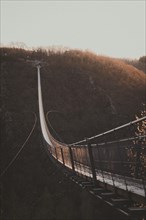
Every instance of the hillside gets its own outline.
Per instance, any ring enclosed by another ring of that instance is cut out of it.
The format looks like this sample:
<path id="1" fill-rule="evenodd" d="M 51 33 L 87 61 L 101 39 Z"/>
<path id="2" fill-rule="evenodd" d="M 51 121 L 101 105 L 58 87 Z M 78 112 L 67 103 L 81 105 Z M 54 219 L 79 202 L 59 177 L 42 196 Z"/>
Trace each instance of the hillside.
<path id="1" fill-rule="evenodd" d="M 52 113 L 49 118 L 53 126 L 58 132 L 68 143 L 78 139 L 91 136 L 135 119 L 135 114 L 139 113 L 143 103 L 145 102 L 145 74 L 130 65 L 125 64 L 121 61 L 117 61 L 107 57 L 103 57 L 77 51 L 72 51 L 59 55 L 55 55 L 50 58 L 49 64 L 43 67 L 41 71 L 42 77 L 44 103 L 46 112 L 53 109 L 62 112 L 63 114 Z M 53 62 L 56 58 L 57 62 Z"/>
<path id="2" fill-rule="evenodd" d="M 70 143 L 77 140 L 94 135 L 135 119 L 135 114 L 139 114 L 145 99 L 145 74 L 137 69 L 121 61 L 106 57 L 98 56 L 89 52 L 83 52 L 75 50 L 62 52 L 45 51 L 40 49 L 36 51 L 27 51 L 20 49 L 11 49 L 5 48 L 1 49 L 2 55 L 2 70 L 7 73 L 6 77 L 11 91 L 10 93 L 11 97 L 4 101 L 4 105 L 10 105 L 10 109 L 18 111 L 19 108 L 25 110 L 30 111 L 38 109 L 37 102 L 37 77 L 36 70 L 30 61 L 39 60 L 43 61 L 43 65 L 41 72 L 44 105 L 45 107 L 45 112 L 53 110 L 61 112 L 49 114 L 49 119 L 53 127 L 65 141 Z M 18 91 L 19 95 L 18 97 L 16 91 Z"/>
<path id="3" fill-rule="evenodd" d="M 88 52 L 75 51 L 77 50 L 62 52 L 46 51 L 39 49 L 35 51 L 27 51 L 22 49 L 10 48 L 0 48 L 1 58 L 1 112 L 2 124 L 1 135 L 2 139 L 1 154 L 1 170 L 3 170 L 11 159 L 16 153 L 24 142 L 34 123 L 34 117 L 32 112 L 38 113 L 37 80 L 37 74 L 36 69 L 33 64 L 35 60 L 41 60 L 42 64 L 41 73 L 43 98 L 44 102 L 45 112 L 55 110 L 61 113 L 49 113 L 49 119 L 52 125 L 64 141 L 69 143 L 91 136 L 129 121 L 135 119 L 135 114 L 139 114 L 145 99 L 145 74 L 130 65 L 124 63 L 107 57 L 97 56 Z M 39 123 L 38 124 L 29 142 L 15 163 L 8 171 L 2 180 L 2 189 L 3 213 L 4 219 L 25 219 L 40 219 L 36 216 L 45 216 L 41 220 L 50 216 L 54 219 L 61 219 L 57 215 L 57 210 L 61 211 L 62 219 L 68 219 L 68 215 L 72 219 L 84 219 L 86 212 L 84 214 L 84 198 L 79 188 L 74 191 L 67 188 L 67 181 L 61 176 L 60 171 L 56 171 L 50 162 L 49 165 L 48 174 L 45 173 L 40 156 L 41 135 Z M 99 211 L 99 215 L 104 219 L 108 219 L 103 217 L 103 206 L 100 211 L 96 209 L 93 211 Z M 63 209 L 64 205 L 68 205 L 68 212 Z M 71 210 L 77 210 L 75 216 Z M 90 210 L 94 218 L 94 212 Z"/>

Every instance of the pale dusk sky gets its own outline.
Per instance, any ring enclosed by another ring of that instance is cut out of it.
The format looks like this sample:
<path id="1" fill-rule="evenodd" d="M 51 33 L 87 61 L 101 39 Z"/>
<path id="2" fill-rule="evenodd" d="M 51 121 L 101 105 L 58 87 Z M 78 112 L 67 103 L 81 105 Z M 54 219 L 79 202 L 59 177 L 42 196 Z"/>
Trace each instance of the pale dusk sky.
<path id="1" fill-rule="evenodd" d="M 67 1 L 31 0 L 21 0 L 17 1 L 11 0 L 1 0 L 1 45 L 8 45 L 12 42 L 24 42 L 28 47 L 51 46 L 63 46 L 76 49 L 90 50 L 96 53 L 113 57 L 138 58 L 141 56 L 145 55 L 145 45 L 146 33 L 145 26 L 146 8 L 145 10 L 146 0 L 134 0 L 136 1 L 128 0 L 106 0 L 98 1 L 100 0 L 88 1 Z"/>

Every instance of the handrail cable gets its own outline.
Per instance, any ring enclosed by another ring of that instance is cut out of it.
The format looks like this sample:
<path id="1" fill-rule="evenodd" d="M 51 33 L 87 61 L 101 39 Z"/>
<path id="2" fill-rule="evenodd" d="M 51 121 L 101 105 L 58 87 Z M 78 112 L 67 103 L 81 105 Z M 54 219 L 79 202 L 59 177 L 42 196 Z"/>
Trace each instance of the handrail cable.
<path id="1" fill-rule="evenodd" d="M 30 132 L 25 141 L 21 147 L 12 159 L 7 166 L 2 172 L 0 175 L 0 178 L 3 176 L 12 165 L 15 161 L 19 155 L 26 144 L 31 136 L 35 128 L 37 122 L 37 118 L 36 113 L 32 112 L 35 118 L 35 120 L 32 128 Z"/>
<path id="2" fill-rule="evenodd" d="M 145 116 L 141 118 L 140 118 L 125 124 L 115 128 L 102 133 L 91 137 L 87 139 L 89 140 L 93 140 L 94 139 L 102 136 L 113 132 L 129 126 L 132 125 L 133 125 L 141 121 L 146 120 L 146 116 Z M 70 146 L 83 143 L 86 142 L 86 139 L 70 144 Z"/>
<path id="3" fill-rule="evenodd" d="M 104 142 L 96 144 L 91 144 L 92 147 L 94 147 L 98 145 L 98 146 L 108 144 L 118 143 L 123 142 L 129 141 L 133 141 L 138 139 L 139 140 L 145 138 L 146 138 L 146 135 L 141 135 L 139 136 L 126 138 L 113 141 Z M 81 146 L 80 144 L 79 146 Z"/>

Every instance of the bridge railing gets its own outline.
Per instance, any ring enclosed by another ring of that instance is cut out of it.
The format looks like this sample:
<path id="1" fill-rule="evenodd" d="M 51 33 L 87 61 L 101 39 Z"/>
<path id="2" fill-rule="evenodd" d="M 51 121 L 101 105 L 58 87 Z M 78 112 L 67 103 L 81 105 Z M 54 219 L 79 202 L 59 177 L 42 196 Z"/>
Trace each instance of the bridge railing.
<path id="1" fill-rule="evenodd" d="M 83 177 L 87 179 L 91 179 L 96 185 L 97 181 L 98 181 L 118 187 L 121 184 L 124 189 L 129 190 L 128 186 L 129 182 L 129 178 L 133 178 L 138 181 L 139 179 L 144 185 L 146 180 L 146 134 L 141 135 L 137 136 L 137 135 L 127 138 L 118 139 L 118 132 L 125 128 L 129 128 L 134 124 L 145 121 L 146 117 L 144 117 L 139 120 L 135 120 L 135 121 L 103 133 L 79 142 L 72 144 L 68 145 L 60 142 L 56 140 L 50 135 L 52 145 L 48 147 L 49 151 L 54 158 L 64 166 L 68 168 L 74 172 L 78 175 Z M 115 140 L 109 141 L 111 137 L 115 137 Z M 94 140 L 94 143 L 90 142 Z M 107 137 L 110 136 L 110 138 Z"/>

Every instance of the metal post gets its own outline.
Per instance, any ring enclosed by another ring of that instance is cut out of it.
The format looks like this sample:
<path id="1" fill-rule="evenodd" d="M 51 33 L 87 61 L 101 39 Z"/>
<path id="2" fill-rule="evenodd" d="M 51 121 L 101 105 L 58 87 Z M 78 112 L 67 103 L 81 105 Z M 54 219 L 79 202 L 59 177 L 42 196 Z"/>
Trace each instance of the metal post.
<path id="1" fill-rule="evenodd" d="M 60 145 L 62 159 L 63 164 L 65 165 L 63 153 L 62 147 Z"/>
<path id="2" fill-rule="evenodd" d="M 93 156 L 92 147 L 87 138 L 88 150 L 90 160 L 91 170 L 94 184 L 96 185 L 97 183 L 96 173 L 95 168 Z"/>
<path id="3" fill-rule="evenodd" d="M 51 145 L 49 145 L 49 149 L 51 156 L 52 154 L 52 152 Z M 45 141 L 44 140 L 44 142 L 45 142 Z"/>
<path id="4" fill-rule="evenodd" d="M 99 168 L 101 171 L 103 182 L 106 189 L 106 184 L 104 176 L 103 165 L 102 167 L 102 162 L 100 154 L 100 150 L 98 144 L 96 144 L 96 147 L 98 152 L 99 164 Z"/>
<path id="5" fill-rule="evenodd" d="M 88 148 L 86 147 L 84 148 L 85 152 L 86 164 L 86 170 L 87 174 L 89 171 L 89 167 L 90 161 L 88 152 Z M 88 175 L 86 175 L 87 182 L 88 180 L 91 181 L 91 177 Z"/>
<path id="6" fill-rule="evenodd" d="M 56 158 L 58 161 L 57 151 L 55 146 L 55 150 Z"/>
<path id="7" fill-rule="evenodd" d="M 78 147 L 77 152 L 77 167 L 79 176 L 82 177 L 82 174 L 81 169 L 82 171 L 80 160 L 81 157 L 80 152 L 80 147 Z"/>
<path id="8" fill-rule="evenodd" d="M 79 150 L 80 154 L 79 152 L 80 158 L 79 156 L 80 161 L 79 159 L 80 168 L 81 176 L 83 176 L 84 179 L 84 170 L 82 160 L 82 150 L 80 146 Z"/>
<path id="9" fill-rule="evenodd" d="M 70 158 L 71 162 L 72 170 L 75 171 L 74 164 L 73 156 L 71 147 L 69 147 Z"/>
<path id="10" fill-rule="evenodd" d="M 136 162 L 135 171 L 135 175 L 134 173 L 135 178 L 139 178 L 137 177 L 141 176 L 140 169 L 141 163 L 140 159 L 141 147 L 141 143 L 139 140 L 138 143 L 136 145 Z"/>
<path id="11" fill-rule="evenodd" d="M 75 146 L 74 151 L 74 163 L 75 171 L 77 175 L 78 177 L 79 175 L 77 164 L 77 148 Z"/>
<path id="12" fill-rule="evenodd" d="M 126 190 L 128 194 L 129 199 L 131 199 L 130 194 L 128 190 L 128 187 L 126 178 L 126 174 L 124 168 L 123 152 L 123 148 L 122 147 L 122 151 L 121 153 L 120 143 L 118 139 L 119 139 L 117 135 L 117 133 L 118 132 L 114 131 L 114 135 L 117 141 L 117 147 L 116 145 L 117 149 L 117 152 L 116 159 L 119 154 L 120 158 L 118 156 L 118 161 L 120 162 L 121 168 L 120 170 L 122 171 L 120 172 L 123 177 L 124 175 L 124 181 L 126 189 Z M 114 187 L 115 193 L 117 190 L 117 189 L 114 183 Z M 115 167 L 114 168 L 115 170 Z"/>

